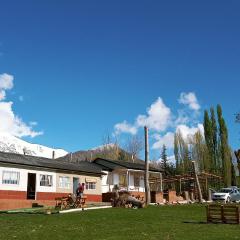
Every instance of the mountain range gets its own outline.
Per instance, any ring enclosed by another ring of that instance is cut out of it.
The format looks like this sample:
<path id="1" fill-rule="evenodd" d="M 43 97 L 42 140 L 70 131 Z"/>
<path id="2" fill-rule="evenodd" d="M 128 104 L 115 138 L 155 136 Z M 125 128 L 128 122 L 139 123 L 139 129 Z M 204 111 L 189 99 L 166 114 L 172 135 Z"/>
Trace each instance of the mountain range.
<path id="1" fill-rule="evenodd" d="M 76 162 L 83 161 L 93 161 L 95 158 L 100 157 L 113 160 L 129 161 L 132 162 L 133 160 L 131 154 L 127 152 L 118 146 L 114 144 L 108 144 L 104 145 L 88 150 L 82 150 L 71 153 L 68 152 L 63 149 L 51 148 L 43 145 L 30 143 L 19 138 L 6 133 L 0 133 L 0 151 L 5 152 L 23 154 L 34 156 L 49 158 L 54 158 L 60 161 Z M 144 163 L 139 159 L 135 159 L 134 162 Z"/>

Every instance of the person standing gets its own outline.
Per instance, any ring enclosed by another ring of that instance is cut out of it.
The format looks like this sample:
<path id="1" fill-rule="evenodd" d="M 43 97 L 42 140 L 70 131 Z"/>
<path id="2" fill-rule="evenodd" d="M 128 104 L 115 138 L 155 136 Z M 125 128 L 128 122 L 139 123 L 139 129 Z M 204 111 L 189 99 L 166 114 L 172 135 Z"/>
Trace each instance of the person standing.
<path id="1" fill-rule="evenodd" d="M 83 183 L 81 184 L 80 182 L 76 191 L 76 195 L 81 198 L 83 197 L 84 189 L 85 184 Z"/>

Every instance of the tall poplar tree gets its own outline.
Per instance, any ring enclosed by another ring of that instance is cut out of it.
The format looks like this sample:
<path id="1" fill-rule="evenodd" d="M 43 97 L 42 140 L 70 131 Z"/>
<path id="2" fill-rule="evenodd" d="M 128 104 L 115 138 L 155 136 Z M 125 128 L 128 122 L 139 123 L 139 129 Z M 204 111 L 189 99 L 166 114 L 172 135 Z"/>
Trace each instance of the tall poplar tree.
<path id="1" fill-rule="evenodd" d="M 217 124 L 215 116 L 215 112 L 213 107 L 210 108 L 211 120 L 211 131 L 212 143 L 211 141 L 212 148 L 211 152 L 212 161 L 212 165 L 214 169 L 214 172 L 219 173 L 219 169 L 221 168 L 221 161 L 218 159 L 220 159 L 218 155 L 218 137 Z"/>
<path id="2" fill-rule="evenodd" d="M 179 150 L 178 146 L 177 133 L 175 133 L 174 136 L 174 153 L 176 164 L 176 173 L 179 174 L 180 174 L 181 170 L 180 172 L 180 164 L 179 160 L 180 162 L 179 155 Z"/>
<path id="3" fill-rule="evenodd" d="M 227 186 L 231 185 L 231 171 L 232 165 L 231 156 L 231 152 L 228 141 L 228 132 L 225 121 L 222 115 L 222 109 L 220 105 L 217 105 L 217 110 L 219 129 L 219 138 L 220 142 L 219 151 L 222 161 L 222 171 L 224 183 Z"/>
<path id="4" fill-rule="evenodd" d="M 208 150 L 209 156 L 210 171 L 213 172 L 214 172 L 215 168 L 214 162 L 213 149 L 213 136 L 212 123 L 207 110 L 205 110 L 204 113 L 204 132 L 206 144 Z"/>
<path id="5" fill-rule="evenodd" d="M 197 164 L 197 166 L 200 171 L 204 171 L 209 172 L 210 167 L 209 160 L 209 156 L 207 146 L 206 146 L 204 138 L 201 132 L 199 131 L 194 134 L 192 142 L 192 157 Z"/>

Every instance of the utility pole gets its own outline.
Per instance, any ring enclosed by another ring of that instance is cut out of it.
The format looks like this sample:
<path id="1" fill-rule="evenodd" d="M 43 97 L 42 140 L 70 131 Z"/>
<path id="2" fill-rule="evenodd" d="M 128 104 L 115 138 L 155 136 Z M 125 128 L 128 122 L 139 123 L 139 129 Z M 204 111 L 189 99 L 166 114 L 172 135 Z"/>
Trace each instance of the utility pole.
<path id="1" fill-rule="evenodd" d="M 192 161 L 192 165 L 195 179 L 197 187 L 199 198 L 199 202 L 202 203 L 203 201 L 201 189 L 197 173 L 196 168 L 195 161 Z"/>
<path id="2" fill-rule="evenodd" d="M 145 125 L 144 129 L 145 137 L 145 199 L 146 205 L 149 205 L 150 201 L 150 195 L 149 178 L 149 150 L 148 133 L 148 129 Z"/>

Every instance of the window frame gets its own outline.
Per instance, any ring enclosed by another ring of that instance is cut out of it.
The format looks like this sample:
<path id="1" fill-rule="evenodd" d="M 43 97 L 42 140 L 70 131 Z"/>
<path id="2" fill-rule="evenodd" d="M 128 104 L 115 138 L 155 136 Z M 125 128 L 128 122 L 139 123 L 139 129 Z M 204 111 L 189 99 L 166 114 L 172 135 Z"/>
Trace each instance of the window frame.
<path id="1" fill-rule="evenodd" d="M 71 187 L 71 181 L 69 176 L 59 176 L 59 178 L 58 187 L 64 189 L 70 189 Z M 67 182 L 59 180 L 61 179 L 68 179 L 68 181 Z"/>
<path id="2" fill-rule="evenodd" d="M 134 175 L 134 187 L 140 187 L 140 176 L 135 174 Z M 138 182 L 138 184 L 135 183 Z M 136 180 L 137 180 L 137 181 L 136 182 Z"/>
<path id="3" fill-rule="evenodd" d="M 42 187 L 52 187 L 53 185 L 53 175 L 47 174 L 40 174 L 40 178 L 39 185 Z M 50 177 L 50 182 L 51 183 L 47 184 L 46 183 L 49 183 L 47 182 L 49 181 L 48 177 Z M 42 181 L 42 176 L 43 176 L 47 177 L 43 180 Z M 44 186 L 42 183 L 45 183 Z"/>
<path id="4" fill-rule="evenodd" d="M 88 190 L 96 190 L 96 182 L 86 182 L 85 185 L 85 189 Z M 91 187 L 90 188 L 90 186 L 91 186 Z"/>
<path id="5" fill-rule="evenodd" d="M 2 173 L 2 184 L 5 185 L 19 185 L 20 181 L 20 171 L 19 171 L 3 170 Z M 15 174 L 17 175 L 17 179 L 16 180 L 12 179 L 11 178 L 11 174 Z M 10 179 L 4 179 L 4 175 L 6 174 L 10 174 Z"/>

